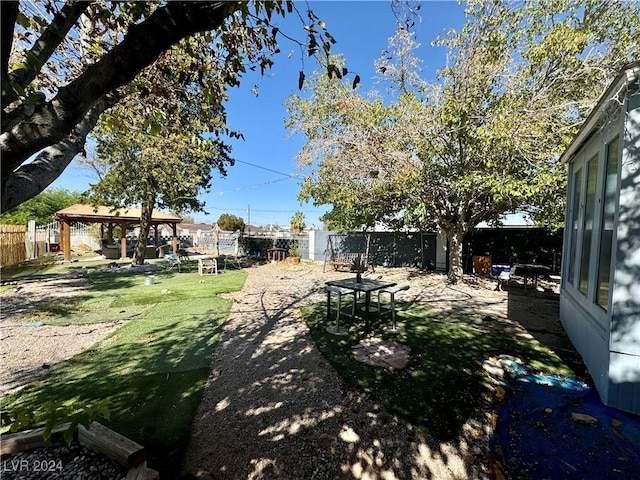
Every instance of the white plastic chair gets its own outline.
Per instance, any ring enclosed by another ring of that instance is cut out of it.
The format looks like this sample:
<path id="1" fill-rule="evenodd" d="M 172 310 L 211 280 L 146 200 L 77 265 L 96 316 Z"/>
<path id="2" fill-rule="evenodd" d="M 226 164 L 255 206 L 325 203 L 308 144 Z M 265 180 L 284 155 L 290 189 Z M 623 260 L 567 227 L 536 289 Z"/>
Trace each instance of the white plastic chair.
<path id="1" fill-rule="evenodd" d="M 389 295 L 389 307 L 384 309 L 391 311 L 392 326 L 387 327 L 386 331 L 390 333 L 403 333 L 405 328 L 397 326 L 396 322 L 395 295 L 401 291 L 405 291 L 409 289 L 409 285 L 398 285 L 390 287 L 382 289 L 378 291 L 378 309 L 381 314 L 383 310 L 382 304 L 381 297 L 384 293 Z"/>
<path id="2" fill-rule="evenodd" d="M 329 298 L 329 303 L 331 299 L 331 293 L 337 294 L 338 298 L 337 305 L 336 324 L 332 326 L 327 327 L 326 330 L 330 333 L 338 335 L 342 335 L 346 333 L 346 330 L 340 326 L 340 322 L 341 300 L 343 295 L 353 295 L 352 311 L 351 316 L 354 317 L 356 304 L 355 297 L 355 291 L 353 290 L 341 287 L 328 285 L 325 289 Z M 329 309 L 330 307 L 330 302 L 329 304 Z"/>
<path id="3" fill-rule="evenodd" d="M 200 276 L 207 275 L 218 275 L 217 260 L 214 258 L 207 257 L 203 258 L 198 258 L 198 270 Z"/>

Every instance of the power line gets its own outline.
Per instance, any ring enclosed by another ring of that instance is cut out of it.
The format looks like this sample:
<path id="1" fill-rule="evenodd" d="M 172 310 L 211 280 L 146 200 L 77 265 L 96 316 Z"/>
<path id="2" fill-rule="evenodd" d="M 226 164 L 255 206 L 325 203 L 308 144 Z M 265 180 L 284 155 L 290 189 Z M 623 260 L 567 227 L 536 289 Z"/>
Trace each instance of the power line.
<path id="1" fill-rule="evenodd" d="M 260 165 L 252 164 L 252 163 L 236 159 L 235 161 L 241 163 L 257 168 L 272 172 L 289 178 L 299 178 L 299 175 L 289 174 L 285 173 L 265 167 Z"/>
<path id="2" fill-rule="evenodd" d="M 286 178 L 278 179 L 248 186 L 238 187 L 234 189 L 226 190 L 224 191 L 212 192 L 211 195 L 219 195 L 221 196 L 227 193 L 257 188 L 271 184 L 297 178 L 298 177 L 288 177 Z"/>
<path id="3" fill-rule="evenodd" d="M 277 210 L 261 209 L 257 209 L 251 208 L 252 213 L 256 212 L 261 213 L 294 213 L 297 211 L 301 211 L 304 213 L 314 214 L 319 212 L 312 210 L 298 210 L 300 209 L 292 210 Z M 213 210 L 226 211 L 240 211 L 245 212 L 248 210 L 245 208 L 227 208 L 217 207 L 211 206 L 213 207 L 207 207 Z"/>

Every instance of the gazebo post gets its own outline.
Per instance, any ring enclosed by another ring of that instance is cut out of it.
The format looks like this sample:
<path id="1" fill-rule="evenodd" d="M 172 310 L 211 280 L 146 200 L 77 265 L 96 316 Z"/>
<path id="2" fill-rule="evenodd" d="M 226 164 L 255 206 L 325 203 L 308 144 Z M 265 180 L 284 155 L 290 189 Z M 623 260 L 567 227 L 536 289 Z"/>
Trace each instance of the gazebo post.
<path id="1" fill-rule="evenodd" d="M 173 253 L 177 255 L 178 249 L 177 229 L 177 224 L 173 222 L 172 226 L 173 236 L 172 241 L 172 245 Z"/>
<path id="2" fill-rule="evenodd" d="M 127 247 L 126 230 L 127 224 L 123 223 L 120 224 L 121 236 L 120 240 L 121 248 L 121 259 L 126 259 L 127 257 Z"/>
<path id="3" fill-rule="evenodd" d="M 62 246 L 63 253 L 65 261 L 71 261 L 71 254 L 70 223 L 67 219 L 63 219 L 60 223 L 60 235 Z"/>

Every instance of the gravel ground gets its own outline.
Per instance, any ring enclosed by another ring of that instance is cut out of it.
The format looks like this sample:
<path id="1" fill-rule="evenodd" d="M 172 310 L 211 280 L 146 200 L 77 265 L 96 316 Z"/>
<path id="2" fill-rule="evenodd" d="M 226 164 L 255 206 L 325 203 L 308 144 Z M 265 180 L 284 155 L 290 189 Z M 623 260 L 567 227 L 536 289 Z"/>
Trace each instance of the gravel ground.
<path id="1" fill-rule="evenodd" d="M 41 306 L 62 304 L 68 299 L 85 291 L 89 286 L 83 271 L 79 270 L 75 273 L 58 277 L 54 280 L 46 280 L 33 278 L 28 281 L 21 281 L 13 288 L 2 293 L 0 297 L 0 370 L 0 395 L 7 395 L 44 376 L 53 368 L 96 343 L 121 325 L 116 323 L 98 323 L 89 325 L 59 326 L 42 325 L 38 323 L 17 323 L 13 319 L 16 315 L 27 312 Z"/>
<path id="2" fill-rule="evenodd" d="M 233 294 L 234 305 L 221 342 L 212 359 L 212 371 L 195 421 L 184 467 L 184 478 L 219 479 L 428 479 L 488 479 L 486 463 L 489 418 L 470 419 L 458 441 L 444 444 L 437 442 L 395 418 L 366 396 L 348 388 L 314 346 L 298 311 L 300 306 L 325 299 L 324 281 L 349 276 L 345 272 L 322 271 L 322 264 L 304 263 L 295 267 L 282 263 L 247 268 L 248 277 L 243 291 Z M 2 365 L 0 385 L 5 394 L 39 378 L 51 368 L 92 345 L 118 326 L 110 324 L 68 327 L 27 327 L 12 323 L 11 315 L 35 302 L 64 301 L 65 296 L 79 294 L 86 285 L 80 272 L 54 285 L 35 281 L 3 294 L 0 351 Z M 373 275 L 411 285 L 411 290 L 402 293 L 402 300 L 426 303 L 446 313 L 454 311 L 519 326 L 514 320 L 531 329 L 534 335 L 557 335 L 562 331 L 557 318 L 557 298 L 515 296 L 494 290 L 495 284 L 485 281 L 450 287 L 441 274 L 424 274 L 406 269 L 379 269 Z"/>
<path id="3" fill-rule="evenodd" d="M 66 445 L 66 444 L 43 448 L 39 448 L 27 451 L 2 461 L 2 480 L 124 480 L 125 476 L 121 472 L 121 467 L 116 463 L 100 455 L 77 444 Z"/>
<path id="4" fill-rule="evenodd" d="M 323 285 L 329 278 L 348 277 L 348 273 L 322 272 L 322 265 L 289 266 L 278 264 L 248 269 L 249 275 L 242 294 L 237 297 L 221 343 L 212 360 L 212 373 L 197 415 L 186 457 L 185 470 L 192 478 L 215 479 L 365 479 L 486 479 L 482 462 L 475 461 L 487 438 L 486 423 L 470 421 L 464 430 L 469 434 L 455 443 L 438 443 L 395 418 L 366 396 L 348 389 L 312 343 L 306 326 L 299 317 L 298 308 L 303 304 L 324 300 Z M 446 288 L 441 275 L 426 275 L 412 279 L 412 289 L 407 293 L 409 298 L 439 300 L 455 306 L 461 298 L 469 298 L 468 292 Z M 476 307 L 476 312 L 506 315 L 506 300 L 504 292 L 489 293 Z M 406 282 L 410 274 L 405 270 L 379 270 L 373 275 Z"/>

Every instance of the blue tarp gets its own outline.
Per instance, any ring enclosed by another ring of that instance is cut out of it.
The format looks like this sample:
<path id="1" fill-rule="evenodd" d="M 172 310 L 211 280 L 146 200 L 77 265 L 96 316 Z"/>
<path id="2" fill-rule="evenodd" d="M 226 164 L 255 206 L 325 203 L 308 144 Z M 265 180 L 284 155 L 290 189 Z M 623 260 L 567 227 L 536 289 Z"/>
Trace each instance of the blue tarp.
<path id="1" fill-rule="evenodd" d="M 508 474 L 517 480 L 596 480 L 605 479 L 640 480 L 640 416 L 630 414 L 605 406 L 594 389 L 581 382 L 571 379 L 531 374 L 518 365 L 515 372 L 517 376 L 508 383 L 509 397 L 500 407 L 494 441 Z M 596 423 L 587 423 L 573 418 L 572 414 L 588 415 L 587 419 Z"/>

